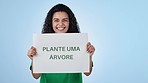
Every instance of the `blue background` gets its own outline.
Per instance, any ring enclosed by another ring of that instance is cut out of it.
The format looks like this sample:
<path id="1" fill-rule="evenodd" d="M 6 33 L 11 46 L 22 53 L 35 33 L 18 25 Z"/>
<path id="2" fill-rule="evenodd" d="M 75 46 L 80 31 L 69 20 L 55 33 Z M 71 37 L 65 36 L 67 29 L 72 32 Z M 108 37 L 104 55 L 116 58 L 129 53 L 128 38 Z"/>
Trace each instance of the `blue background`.
<path id="1" fill-rule="evenodd" d="M 148 1 L 146 0 L 86 0 L 72 0 L 74 1 L 68 0 L 0 0 L 0 60 L 0 83 L 37 83 L 40 81 L 34 79 L 31 74 L 29 67 L 31 60 L 27 57 L 27 53 L 28 49 L 32 46 L 32 33 L 41 33 L 42 27 L 47 13 L 51 7 L 58 3 L 63 3 L 70 7 L 74 13 L 76 17 L 80 27 L 82 33 L 89 33 L 89 41 L 96 47 L 96 51 L 93 57 L 94 65 L 92 74 L 88 77 L 84 75 L 83 76 L 84 83 L 148 83 Z"/>

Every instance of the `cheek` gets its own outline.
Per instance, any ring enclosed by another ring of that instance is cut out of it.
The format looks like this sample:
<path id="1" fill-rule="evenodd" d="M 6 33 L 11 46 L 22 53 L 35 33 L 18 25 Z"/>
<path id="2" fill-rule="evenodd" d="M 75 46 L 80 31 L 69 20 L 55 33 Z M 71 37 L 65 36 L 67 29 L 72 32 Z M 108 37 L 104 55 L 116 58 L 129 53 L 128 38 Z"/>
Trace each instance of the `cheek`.
<path id="1" fill-rule="evenodd" d="M 68 27 L 69 27 L 69 23 L 64 24 Z"/>
<path id="2" fill-rule="evenodd" d="M 56 24 L 57 23 L 52 23 L 52 27 L 55 28 Z"/>

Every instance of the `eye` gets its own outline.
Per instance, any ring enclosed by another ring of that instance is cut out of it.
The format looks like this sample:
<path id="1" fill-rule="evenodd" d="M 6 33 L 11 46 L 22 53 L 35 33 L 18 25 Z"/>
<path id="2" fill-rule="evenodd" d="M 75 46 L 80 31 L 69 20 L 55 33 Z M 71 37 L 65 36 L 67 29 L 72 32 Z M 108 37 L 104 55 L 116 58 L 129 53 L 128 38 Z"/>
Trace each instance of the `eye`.
<path id="1" fill-rule="evenodd" d="M 59 22 L 59 19 L 53 19 L 53 22 Z"/>
<path id="2" fill-rule="evenodd" d="M 68 22 L 68 19 L 63 19 L 63 22 Z"/>

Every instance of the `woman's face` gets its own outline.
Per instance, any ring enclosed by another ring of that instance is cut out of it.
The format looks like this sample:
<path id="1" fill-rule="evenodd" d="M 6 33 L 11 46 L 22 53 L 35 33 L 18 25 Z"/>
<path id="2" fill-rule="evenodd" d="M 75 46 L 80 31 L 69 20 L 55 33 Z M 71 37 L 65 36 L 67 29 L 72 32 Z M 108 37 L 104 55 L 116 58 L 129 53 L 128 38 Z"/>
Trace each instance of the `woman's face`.
<path id="1" fill-rule="evenodd" d="M 54 29 L 55 33 L 66 33 L 68 31 L 69 27 L 69 18 L 67 13 L 62 11 L 62 13 L 60 10 L 59 12 L 55 12 L 53 15 L 52 22 L 53 31 Z"/>

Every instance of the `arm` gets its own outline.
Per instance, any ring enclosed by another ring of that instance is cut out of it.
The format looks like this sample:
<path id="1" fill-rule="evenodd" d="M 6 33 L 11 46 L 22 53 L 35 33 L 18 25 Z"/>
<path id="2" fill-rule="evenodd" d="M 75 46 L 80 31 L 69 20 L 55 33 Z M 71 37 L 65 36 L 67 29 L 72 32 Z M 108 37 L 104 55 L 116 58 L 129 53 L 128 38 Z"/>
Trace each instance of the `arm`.
<path id="1" fill-rule="evenodd" d="M 39 73 L 33 73 L 33 67 L 31 65 L 31 69 L 32 75 L 35 79 L 37 79 L 41 76 L 40 75 Z"/>
<path id="2" fill-rule="evenodd" d="M 31 47 L 31 49 L 28 52 L 27 54 L 29 58 L 33 61 L 33 56 L 35 56 L 37 52 L 36 52 L 36 48 L 33 47 Z M 35 79 L 38 79 L 40 77 L 40 74 L 39 73 L 33 73 L 33 67 L 31 66 L 30 70 L 31 70 L 32 73 L 32 75 Z M 33 65 L 33 64 L 32 65 Z"/>
<path id="3" fill-rule="evenodd" d="M 90 57 L 90 67 L 89 72 L 84 72 L 85 75 L 88 76 L 91 74 L 92 70 L 92 57 Z"/>
<path id="4" fill-rule="evenodd" d="M 93 45 L 91 45 L 90 41 L 87 45 L 87 51 L 90 55 L 90 67 L 89 72 L 84 72 L 85 75 L 88 76 L 91 74 L 93 65 L 92 58 L 93 55 L 95 51 L 95 49 Z"/>

